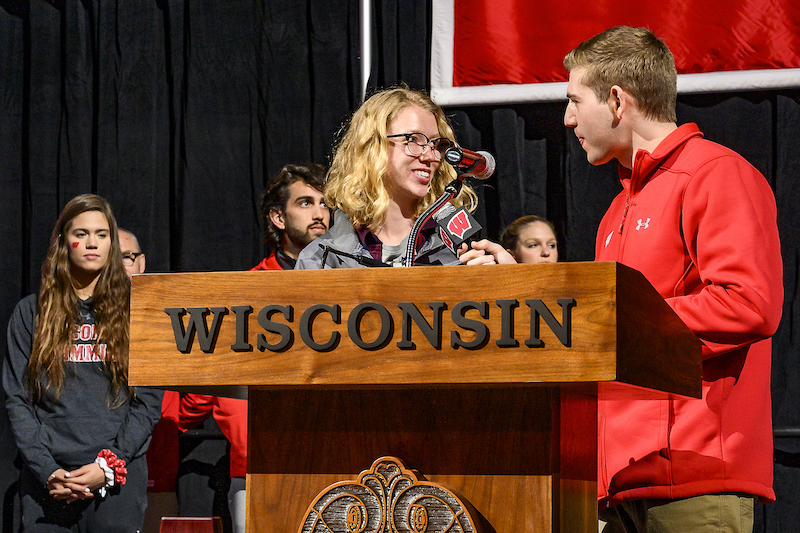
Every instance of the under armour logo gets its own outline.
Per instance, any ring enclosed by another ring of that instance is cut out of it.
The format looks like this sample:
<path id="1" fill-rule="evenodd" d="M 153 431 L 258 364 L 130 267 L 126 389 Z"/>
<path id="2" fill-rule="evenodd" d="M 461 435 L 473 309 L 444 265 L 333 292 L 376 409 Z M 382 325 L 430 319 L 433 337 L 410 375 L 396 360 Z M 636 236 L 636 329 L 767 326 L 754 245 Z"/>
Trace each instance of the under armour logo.
<path id="1" fill-rule="evenodd" d="M 651 219 L 648 217 L 643 223 L 642 219 L 638 219 L 637 224 L 636 231 L 638 231 L 641 229 L 648 229 L 649 227 L 649 223 Z"/>

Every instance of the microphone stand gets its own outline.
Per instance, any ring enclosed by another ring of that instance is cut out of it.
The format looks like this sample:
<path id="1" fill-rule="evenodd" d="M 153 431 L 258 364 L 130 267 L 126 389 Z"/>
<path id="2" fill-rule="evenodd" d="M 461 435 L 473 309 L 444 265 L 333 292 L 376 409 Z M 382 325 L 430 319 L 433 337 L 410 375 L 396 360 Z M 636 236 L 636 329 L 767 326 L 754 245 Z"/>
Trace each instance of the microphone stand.
<path id="1" fill-rule="evenodd" d="M 453 198 L 458 195 L 463 185 L 463 179 L 461 175 L 466 171 L 456 168 L 458 177 L 446 186 L 441 196 L 430 206 L 423 212 L 413 225 L 408 238 L 406 253 L 403 264 L 406 268 L 413 266 L 416 256 L 417 251 L 416 246 L 417 237 L 423 225 L 440 209 Z"/>

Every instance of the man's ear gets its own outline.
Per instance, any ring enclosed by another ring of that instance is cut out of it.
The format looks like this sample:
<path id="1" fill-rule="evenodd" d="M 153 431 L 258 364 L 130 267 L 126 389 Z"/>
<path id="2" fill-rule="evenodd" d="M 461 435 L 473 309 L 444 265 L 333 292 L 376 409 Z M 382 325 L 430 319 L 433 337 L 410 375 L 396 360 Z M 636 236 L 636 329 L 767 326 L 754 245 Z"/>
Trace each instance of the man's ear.
<path id="1" fill-rule="evenodd" d="M 146 257 L 144 253 L 138 258 L 140 261 L 140 273 L 144 273 L 146 269 Z"/>
<path id="2" fill-rule="evenodd" d="M 608 102 L 610 110 L 615 115 L 617 122 L 621 119 L 624 113 L 628 111 L 633 101 L 631 95 L 618 85 L 613 85 L 610 90 Z"/>
<path id="3" fill-rule="evenodd" d="M 269 212 L 269 217 L 274 226 L 283 232 L 286 228 L 286 226 L 283 214 L 283 212 L 277 209 L 271 209 Z"/>

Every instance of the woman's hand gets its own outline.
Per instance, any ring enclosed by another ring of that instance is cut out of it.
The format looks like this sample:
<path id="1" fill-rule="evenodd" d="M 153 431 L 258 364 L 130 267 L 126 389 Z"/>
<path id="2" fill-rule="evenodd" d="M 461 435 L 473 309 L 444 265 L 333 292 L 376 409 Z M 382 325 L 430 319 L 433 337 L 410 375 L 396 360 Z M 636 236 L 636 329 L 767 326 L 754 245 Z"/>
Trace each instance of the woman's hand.
<path id="1" fill-rule="evenodd" d="M 106 485 L 105 471 L 95 462 L 92 462 L 68 473 L 70 482 L 66 485 L 82 498 L 93 497 L 92 492 Z"/>
<path id="2" fill-rule="evenodd" d="M 465 242 L 459 247 L 458 254 L 460 260 L 462 264 L 471 265 L 505 264 L 516 264 L 516 261 L 510 253 L 499 244 L 485 239 L 473 242 L 470 249 Z"/>
<path id="3" fill-rule="evenodd" d="M 71 503 L 79 498 L 68 485 L 70 482 L 70 473 L 63 469 L 58 469 L 49 476 L 46 487 L 49 493 L 54 499 L 66 501 L 67 503 Z"/>
<path id="4" fill-rule="evenodd" d="M 63 500 L 70 503 L 79 499 L 85 499 L 94 497 L 93 491 L 105 485 L 105 474 L 102 468 L 96 463 L 90 463 L 70 472 L 63 469 L 57 470 L 49 477 L 47 487 L 50 494 L 56 499 Z"/>

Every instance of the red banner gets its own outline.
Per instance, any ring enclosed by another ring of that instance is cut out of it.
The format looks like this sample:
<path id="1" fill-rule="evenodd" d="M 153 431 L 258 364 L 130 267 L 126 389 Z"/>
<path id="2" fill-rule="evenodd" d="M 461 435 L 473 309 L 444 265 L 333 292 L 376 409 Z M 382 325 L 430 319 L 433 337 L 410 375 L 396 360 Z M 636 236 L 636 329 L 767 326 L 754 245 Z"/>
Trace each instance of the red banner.
<path id="1" fill-rule="evenodd" d="M 623 25 L 648 27 L 666 42 L 674 54 L 679 75 L 739 72 L 759 72 L 768 77 L 791 78 L 777 83 L 784 86 L 797 84 L 800 76 L 794 69 L 800 68 L 800 3 L 796 0 L 663 0 L 656 2 L 636 0 L 579 0 L 546 3 L 527 0 L 434 0 L 433 67 L 434 89 L 451 89 L 497 85 L 521 85 L 563 82 L 568 78 L 562 64 L 564 55 L 584 40 L 612 26 Z M 774 85 L 775 81 L 767 81 L 766 86 Z M 741 88 L 755 88 L 745 84 Z"/>

